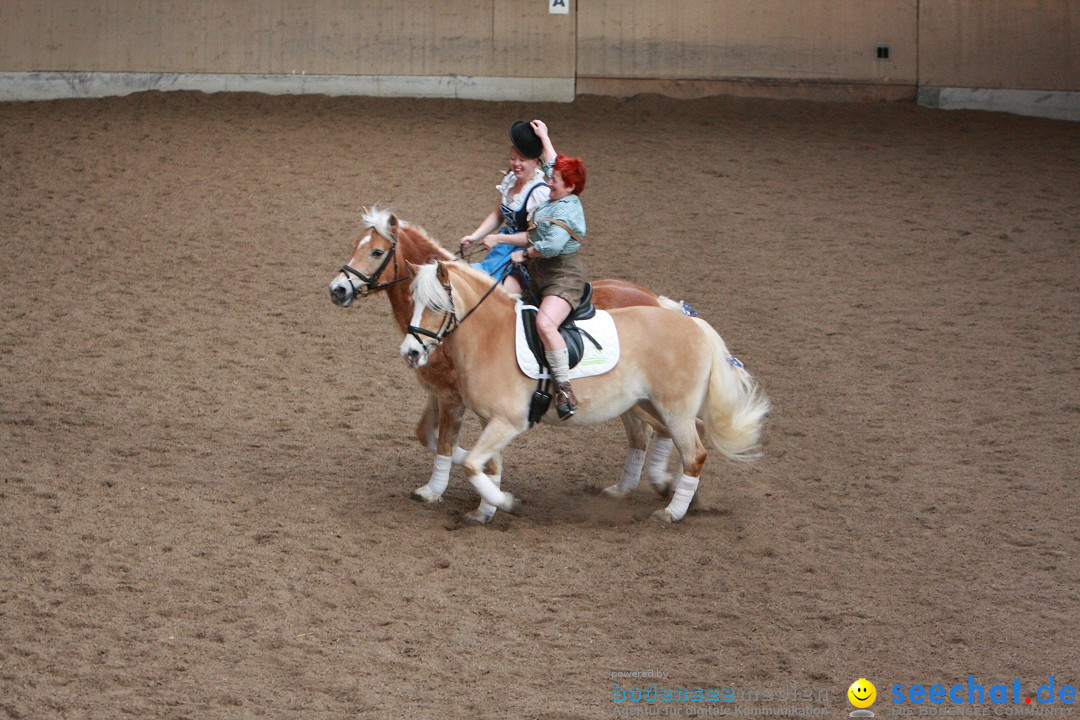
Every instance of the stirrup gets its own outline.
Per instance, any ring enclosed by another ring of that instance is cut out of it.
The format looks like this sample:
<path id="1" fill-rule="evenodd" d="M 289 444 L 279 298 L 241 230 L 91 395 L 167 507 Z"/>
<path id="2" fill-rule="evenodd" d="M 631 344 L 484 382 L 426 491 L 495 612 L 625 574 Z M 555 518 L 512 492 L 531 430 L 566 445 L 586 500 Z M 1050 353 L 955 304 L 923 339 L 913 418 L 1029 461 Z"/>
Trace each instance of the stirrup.
<path id="1" fill-rule="evenodd" d="M 556 382 L 556 408 L 559 419 L 564 420 L 574 415 L 577 405 L 577 401 L 569 382 Z"/>

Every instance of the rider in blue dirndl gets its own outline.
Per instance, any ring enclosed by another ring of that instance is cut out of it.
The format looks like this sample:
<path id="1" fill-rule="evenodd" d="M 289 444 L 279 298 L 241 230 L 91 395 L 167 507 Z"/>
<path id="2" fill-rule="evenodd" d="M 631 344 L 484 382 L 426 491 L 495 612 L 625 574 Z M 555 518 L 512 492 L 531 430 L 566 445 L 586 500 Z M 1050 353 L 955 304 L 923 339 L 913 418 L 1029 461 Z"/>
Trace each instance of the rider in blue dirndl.
<path id="1" fill-rule="evenodd" d="M 539 159 L 542 149 L 541 143 L 528 122 L 516 121 L 510 131 L 512 142 L 509 159 L 509 170 L 496 188 L 500 194 L 500 203 L 473 232 L 460 240 L 463 252 L 472 245 L 481 242 L 491 249 L 484 260 L 471 265 L 495 277 L 503 275 L 507 270 L 511 253 L 526 246 L 529 215 L 549 200 L 550 194 Z M 511 271 L 518 278 L 520 285 L 527 286 L 527 275 L 522 267 L 515 265 Z"/>

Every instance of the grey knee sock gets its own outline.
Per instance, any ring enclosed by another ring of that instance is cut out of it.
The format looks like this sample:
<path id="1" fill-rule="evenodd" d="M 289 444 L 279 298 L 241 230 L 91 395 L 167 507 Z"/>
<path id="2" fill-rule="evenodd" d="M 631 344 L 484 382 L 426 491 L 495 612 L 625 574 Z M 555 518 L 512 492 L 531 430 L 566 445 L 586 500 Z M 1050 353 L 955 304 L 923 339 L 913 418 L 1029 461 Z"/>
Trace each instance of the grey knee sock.
<path id="1" fill-rule="evenodd" d="M 545 357 L 552 370 L 552 373 L 556 382 L 569 382 L 569 372 L 568 351 L 565 347 L 560 350 L 550 351 L 545 351 Z"/>

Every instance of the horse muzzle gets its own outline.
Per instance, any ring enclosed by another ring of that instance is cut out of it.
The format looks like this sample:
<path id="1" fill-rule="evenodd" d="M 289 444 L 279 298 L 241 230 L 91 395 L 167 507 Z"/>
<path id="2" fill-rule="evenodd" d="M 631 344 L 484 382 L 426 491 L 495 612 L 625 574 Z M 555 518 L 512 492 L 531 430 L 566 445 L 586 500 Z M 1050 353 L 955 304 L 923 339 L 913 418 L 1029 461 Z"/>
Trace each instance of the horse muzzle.
<path id="1" fill-rule="evenodd" d="M 354 286 L 349 278 L 342 275 L 333 281 L 329 286 L 329 291 L 332 302 L 341 307 L 350 307 L 356 296 L 362 295 L 361 289 Z"/>
<path id="2" fill-rule="evenodd" d="M 417 369 L 424 367 L 427 363 L 431 352 L 436 346 L 423 343 L 411 336 L 406 336 L 402 342 L 399 352 L 410 368 Z"/>

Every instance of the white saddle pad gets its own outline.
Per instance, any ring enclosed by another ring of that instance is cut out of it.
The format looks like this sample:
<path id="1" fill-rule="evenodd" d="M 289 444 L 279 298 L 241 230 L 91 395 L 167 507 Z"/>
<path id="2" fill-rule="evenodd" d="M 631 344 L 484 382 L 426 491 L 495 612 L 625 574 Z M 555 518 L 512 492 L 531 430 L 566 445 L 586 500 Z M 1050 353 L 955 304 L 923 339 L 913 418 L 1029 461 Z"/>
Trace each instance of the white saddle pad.
<path id="1" fill-rule="evenodd" d="M 584 321 L 577 321 L 576 325 L 594 338 L 600 345 L 602 349 L 598 350 L 591 340 L 583 335 L 583 357 L 576 367 L 570 369 L 569 376 L 571 380 L 598 375 L 608 372 L 616 365 L 620 354 L 618 334 L 612 316 L 605 311 L 598 309 L 594 317 Z M 516 323 L 516 354 L 519 367 L 528 377 L 535 379 L 545 379 L 550 376 L 546 369 L 542 372 L 525 338 L 523 322 L 521 314 L 522 309 L 536 309 L 535 306 L 525 305 L 518 299 L 515 308 L 517 314 Z"/>

